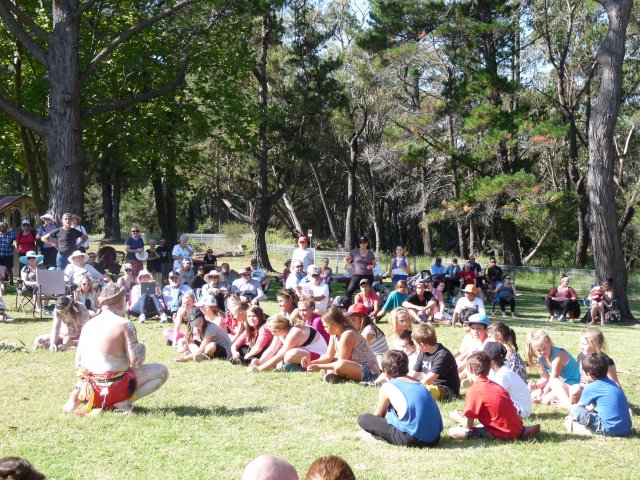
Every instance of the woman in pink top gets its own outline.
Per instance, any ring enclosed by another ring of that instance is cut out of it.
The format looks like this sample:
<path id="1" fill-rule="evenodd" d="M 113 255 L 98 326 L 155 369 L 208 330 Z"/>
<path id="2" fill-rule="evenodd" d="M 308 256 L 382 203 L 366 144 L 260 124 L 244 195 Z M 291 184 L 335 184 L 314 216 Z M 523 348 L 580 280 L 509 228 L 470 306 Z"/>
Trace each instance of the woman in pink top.
<path id="1" fill-rule="evenodd" d="M 559 317 L 559 321 L 565 321 L 565 319 L 569 314 L 576 318 L 580 316 L 580 308 L 577 299 L 577 295 L 574 289 L 569 286 L 570 277 L 566 276 L 561 279 L 561 285 L 553 288 L 549 293 L 545 299 L 545 303 L 550 315 L 549 321 L 553 322 L 555 319 L 554 311 L 561 310 L 561 316 Z"/>
<path id="2" fill-rule="evenodd" d="M 233 343 L 231 348 L 232 352 L 232 363 L 249 365 L 253 359 L 261 357 L 261 355 L 271 343 L 273 338 L 271 331 L 267 328 L 263 311 L 259 306 L 251 306 L 246 311 L 244 323 L 244 330 Z"/>

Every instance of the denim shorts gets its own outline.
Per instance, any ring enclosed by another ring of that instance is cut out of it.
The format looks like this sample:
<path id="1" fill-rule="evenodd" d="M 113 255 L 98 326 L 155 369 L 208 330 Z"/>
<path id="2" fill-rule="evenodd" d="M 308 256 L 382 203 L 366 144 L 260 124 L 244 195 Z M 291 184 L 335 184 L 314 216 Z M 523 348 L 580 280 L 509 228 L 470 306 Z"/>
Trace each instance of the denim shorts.
<path id="1" fill-rule="evenodd" d="M 376 380 L 378 376 L 378 375 L 373 373 L 368 367 L 361 363 L 358 365 L 360 365 L 362 372 L 362 377 L 361 382 L 372 382 Z"/>

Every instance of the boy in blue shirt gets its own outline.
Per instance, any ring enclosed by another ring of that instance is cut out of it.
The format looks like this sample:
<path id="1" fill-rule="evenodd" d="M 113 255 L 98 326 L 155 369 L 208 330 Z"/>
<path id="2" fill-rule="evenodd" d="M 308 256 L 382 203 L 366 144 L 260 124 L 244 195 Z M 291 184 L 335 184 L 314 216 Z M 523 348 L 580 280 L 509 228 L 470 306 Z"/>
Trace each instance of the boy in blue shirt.
<path id="1" fill-rule="evenodd" d="M 409 376 L 408 357 L 404 352 L 396 350 L 388 350 L 382 357 L 382 370 L 388 381 L 380 388 L 378 403 L 374 414 L 363 414 L 358 417 L 359 426 L 366 432 L 378 438 L 395 445 L 413 447 L 434 447 L 438 444 L 443 426 L 442 418 L 437 405 L 431 394 L 424 388 L 420 382 Z"/>
<path id="2" fill-rule="evenodd" d="M 618 436 L 625 436 L 629 434 L 632 427 L 628 403 L 625 395 L 618 385 L 611 381 L 607 376 L 609 366 L 606 357 L 601 353 L 591 353 L 582 360 L 582 368 L 584 372 L 593 382 L 585 386 L 579 402 L 571 407 L 570 414 L 565 423 L 566 428 L 571 432 L 586 435 L 594 434 Z"/>

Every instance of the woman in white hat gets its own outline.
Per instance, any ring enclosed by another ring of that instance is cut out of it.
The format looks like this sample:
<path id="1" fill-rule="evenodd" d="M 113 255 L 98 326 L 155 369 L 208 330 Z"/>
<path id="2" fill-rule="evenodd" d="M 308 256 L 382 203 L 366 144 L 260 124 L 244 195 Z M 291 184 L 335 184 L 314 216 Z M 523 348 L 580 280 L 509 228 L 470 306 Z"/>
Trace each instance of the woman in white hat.
<path id="1" fill-rule="evenodd" d="M 137 279 L 137 284 L 132 287 L 129 303 L 128 313 L 132 315 L 138 316 L 139 323 L 143 323 L 148 317 L 160 315 L 160 322 L 163 323 L 167 322 L 167 316 L 160 300 L 162 293 L 160 288 L 155 281 L 152 274 L 148 271 L 144 269 L 139 272 Z M 142 293 L 142 283 L 149 283 L 155 285 L 155 294 Z"/>
<path id="2" fill-rule="evenodd" d="M 46 213 L 39 218 L 43 223 L 38 229 L 36 235 L 37 242 L 40 242 L 42 237 L 54 231 L 56 228 L 54 217 L 50 214 Z M 41 242 L 41 252 L 44 257 L 44 267 L 48 269 L 48 268 L 56 266 L 56 260 L 57 250 L 54 246 Z"/>
<path id="3" fill-rule="evenodd" d="M 86 253 L 76 250 L 68 258 L 70 263 L 65 268 L 65 281 L 75 286 L 78 286 L 84 277 L 89 276 L 94 284 L 98 282 L 102 275 L 93 267 L 87 263 L 89 257 Z"/>
<path id="4" fill-rule="evenodd" d="M 214 297 L 217 303 L 223 310 L 225 306 L 224 297 L 227 292 L 227 288 L 221 285 L 220 278 L 220 273 L 216 270 L 212 270 L 204 275 L 204 279 L 207 283 L 202 287 L 201 292 L 203 297 L 209 295 Z"/>
<path id="5" fill-rule="evenodd" d="M 34 251 L 28 251 L 25 255 L 19 258 L 19 262 L 25 266 L 21 269 L 22 289 L 23 292 L 32 292 L 36 300 L 36 310 L 41 305 L 38 297 L 38 293 L 37 270 L 43 268 L 42 264 L 44 256 L 38 254 Z"/>
<path id="6" fill-rule="evenodd" d="M 478 288 L 472 284 L 467 284 L 463 290 L 464 296 L 457 301 L 455 307 L 451 325 L 454 327 L 458 319 L 462 325 L 471 315 L 475 314 L 486 315 L 484 303 L 478 295 Z"/>
<path id="7" fill-rule="evenodd" d="M 206 321 L 213 323 L 226 330 L 227 325 L 226 318 L 223 312 L 220 311 L 216 298 L 211 295 L 203 295 L 199 301 L 195 304 L 204 314 Z"/>

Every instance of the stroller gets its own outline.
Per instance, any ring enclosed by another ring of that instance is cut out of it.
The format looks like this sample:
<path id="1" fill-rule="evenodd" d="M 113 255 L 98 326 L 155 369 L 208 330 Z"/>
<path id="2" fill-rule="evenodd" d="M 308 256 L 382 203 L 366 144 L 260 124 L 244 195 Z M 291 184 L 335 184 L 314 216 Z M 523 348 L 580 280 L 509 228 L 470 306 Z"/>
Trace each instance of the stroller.
<path id="1" fill-rule="evenodd" d="M 121 266 L 125 257 L 125 252 L 115 250 L 112 246 L 101 246 L 98 252 L 98 260 L 96 265 L 96 269 L 103 274 L 108 272 L 114 275 L 118 275 L 121 270 Z"/>
<path id="2" fill-rule="evenodd" d="M 407 282 L 409 289 L 410 292 L 414 292 L 418 281 L 423 280 L 430 276 L 431 279 L 431 274 L 430 270 L 422 270 L 414 276 L 409 278 Z"/>

